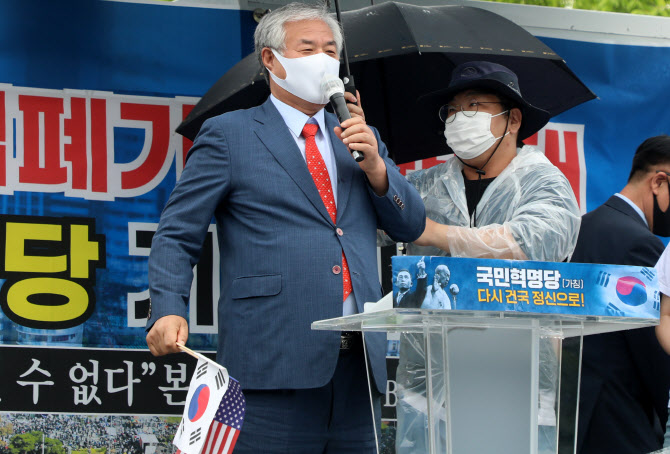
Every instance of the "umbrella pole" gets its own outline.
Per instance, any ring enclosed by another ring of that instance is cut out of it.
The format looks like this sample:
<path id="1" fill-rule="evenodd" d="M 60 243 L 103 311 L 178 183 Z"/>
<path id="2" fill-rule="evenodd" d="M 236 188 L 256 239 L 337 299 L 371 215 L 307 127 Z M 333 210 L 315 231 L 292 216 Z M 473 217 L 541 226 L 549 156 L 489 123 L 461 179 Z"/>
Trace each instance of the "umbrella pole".
<path id="1" fill-rule="evenodd" d="M 344 36 L 344 29 L 342 25 L 340 5 L 339 4 L 339 0 L 334 0 L 337 20 L 342 27 L 343 42 L 342 51 L 345 73 L 343 80 L 346 92 L 349 92 L 355 96 L 356 94 L 356 90 L 355 86 L 354 79 L 350 72 L 348 55 L 346 45 L 346 39 Z"/>

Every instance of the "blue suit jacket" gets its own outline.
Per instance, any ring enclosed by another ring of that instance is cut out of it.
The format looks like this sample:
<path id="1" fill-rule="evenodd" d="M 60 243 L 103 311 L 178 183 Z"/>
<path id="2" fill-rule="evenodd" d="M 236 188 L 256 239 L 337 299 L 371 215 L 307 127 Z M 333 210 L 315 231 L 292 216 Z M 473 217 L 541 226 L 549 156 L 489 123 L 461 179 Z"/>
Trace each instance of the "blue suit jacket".
<path id="1" fill-rule="evenodd" d="M 337 165 L 338 190 L 337 225 L 332 223 L 298 147 L 271 100 L 258 107 L 229 113 L 207 120 L 196 138 L 184 170 L 161 216 L 160 224 L 153 240 L 149 264 L 149 278 L 152 312 L 147 327 L 164 315 L 175 314 L 185 317 L 192 277 L 192 267 L 196 264 L 207 228 L 214 215 L 220 252 L 220 298 L 218 304 L 219 330 L 217 358 L 244 387 L 252 389 L 310 388 L 325 385 L 333 375 L 339 354 L 340 333 L 331 331 L 314 331 L 309 327 L 313 321 L 342 316 L 342 275 L 334 273 L 334 266 L 341 265 L 343 249 L 347 258 L 359 312 L 363 312 L 363 303 L 378 300 L 382 295 L 377 269 L 376 228 L 382 228 L 397 241 L 413 241 L 421 234 L 425 225 L 425 210 L 420 196 L 396 169 L 376 131 L 380 154 L 386 160 L 389 188 L 385 196 L 379 197 L 372 191 L 363 172 L 333 132 L 338 123 L 334 115 L 326 112 L 326 120 Z M 372 370 L 379 390 L 386 389 L 385 335 L 370 334 L 366 338 Z"/>
<path id="2" fill-rule="evenodd" d="M 603 453 L 634 454 L 650 452 L 662 448 L 663 433 L 668 415 L 668 392 L 670 385 L 670 360 L 658 343 L 653 327 L 585 336 L 583 342 L 578 428 L 578 453 L 587 454 Z M 628 203 L 613 195 L 605 204 L 583 216 L 577 244 L 571 262 L 643 266 L 654 267 L 665 246 L 649 229 L 642 218 Z"/>

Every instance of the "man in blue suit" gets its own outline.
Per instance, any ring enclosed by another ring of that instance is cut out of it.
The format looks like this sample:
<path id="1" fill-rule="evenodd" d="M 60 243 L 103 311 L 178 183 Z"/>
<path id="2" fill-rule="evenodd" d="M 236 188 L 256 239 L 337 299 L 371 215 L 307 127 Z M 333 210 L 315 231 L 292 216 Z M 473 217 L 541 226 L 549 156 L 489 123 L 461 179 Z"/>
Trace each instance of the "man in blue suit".
<path id="1" fill-rule="evenodd" d="M 329 331 L 311 331 L 311 322 L 361 312 L 364 303 L 382 298 L 377 272 L 376 230 L 382 228 L 397 241 L 414 241 L 425 227 L 425 211 L 420 196 L 396 169 L 376 131 L 368 127 L 361 117 L 345 121 L 341 128 L 335 116 L 323 110 L 326 100 L 319 87 L 324 74 L 338 74 L 342 36 L 339 26 L 323 6 L 293 4 L 275 10 L 261 20 L 255 34 L 256 54 L 269 73 L 271 96 L 262 106 L 221 115 L 205 122 L 195 141 L 182 174 L 162 214 L 149 259 L 151 306 L 147 339 L 150 350 L 157 355 L 178 351 L 175 343 L 187 340 L 186 309 L 194 266 L 212 216 L 216 219 L 221 271 L 221 295 L 218 305 L 219 333 L 217 358 L 243 386 L 247 404 L 244 424 L 235 449 L 235 453 L 376 453 L 371 407 L 379 407 L 379 394 L 386 386 L 385 335 L 365 335 L 367 357 L 376 388 L 370 402 L 362 341 L 356 336 Z M 348 149 L 361 151 L 366 159 L 356 164 Z"/>
<path id="2" fill-rule="evenodd" d="M 642 454 L 661 449 L 668 413 L 668 392 L 670 385 L 670 360 L 657 341 L 654 328 L 641 328 L 610 333 L 585 336 L 583 342 L 578 424 L 577 453 L 584 454 L 612 453 L 623 454 Z M 610 197 L 603 205 L 583 216 L 577 243 L 571 261 L 576 262 L 654 267 L 664 249 L 663 243 L 655 235 L 670 236 L 670 136 L 657 136 L 645 140 L 636 150 L 628 182 L 621 192 Z M 565 346 L 572 345 L 569 339 Z"/>

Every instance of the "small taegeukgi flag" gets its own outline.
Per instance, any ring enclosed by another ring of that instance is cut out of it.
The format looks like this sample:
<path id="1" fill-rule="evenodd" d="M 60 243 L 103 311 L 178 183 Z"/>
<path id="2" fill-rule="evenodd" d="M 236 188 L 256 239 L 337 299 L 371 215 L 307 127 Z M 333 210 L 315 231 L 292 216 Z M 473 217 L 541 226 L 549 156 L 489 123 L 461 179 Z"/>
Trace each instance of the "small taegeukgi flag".
<path id="1" fill-rule="evenodd" d="M 231 454 L 242 426 L 245 410 L 245 400 L 238 382 L 229 376 L 226 369 L 196 352 L 188 352 L 198 356 L 199 360 L 190 384 L 183 416 L 173 442 L 178 449 L 176 454 Z"/>

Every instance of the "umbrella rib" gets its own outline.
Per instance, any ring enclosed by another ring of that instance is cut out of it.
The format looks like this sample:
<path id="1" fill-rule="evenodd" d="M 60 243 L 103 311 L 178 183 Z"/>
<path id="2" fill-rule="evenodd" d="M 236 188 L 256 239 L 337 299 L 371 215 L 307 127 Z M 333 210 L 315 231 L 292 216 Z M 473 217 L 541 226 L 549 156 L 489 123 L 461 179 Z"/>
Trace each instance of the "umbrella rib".
<path id="1" fill-rule="evenodd" d="M 407 19 L 403 11 L 398 5 L 396 2 L 391 2 L 403 18 L 405 20 L 401 23 L 403 23 L 408 31 L 412 41 L 414 44 L 413 48 L 414 47 L 416 47 L 419 52 L 420 54 L 421 52 L 420 47 L 415 35 L 411 27 L 408 26 Z M 410 48 L 413 46 L 402 46 L 402 49 L 405 49 Z"/>

